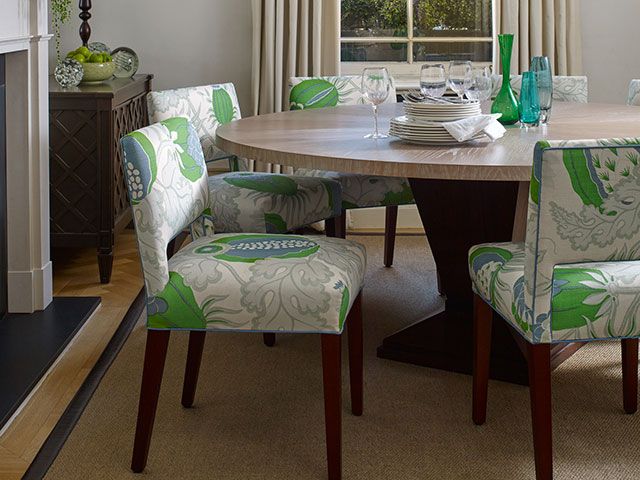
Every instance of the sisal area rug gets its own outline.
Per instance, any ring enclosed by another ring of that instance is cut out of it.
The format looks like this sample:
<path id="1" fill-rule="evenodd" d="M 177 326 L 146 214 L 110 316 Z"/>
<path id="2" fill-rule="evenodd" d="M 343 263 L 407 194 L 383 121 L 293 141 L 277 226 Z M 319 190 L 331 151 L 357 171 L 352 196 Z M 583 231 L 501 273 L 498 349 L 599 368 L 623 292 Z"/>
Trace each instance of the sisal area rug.
<path id="1" fill-rule="evenodd" d="M 53 479 L 326 479 L 320 344 L 318 335 L 279 335 L 275 348 L 264 347 L 260 334 L 212 333 L 208 334 L 194 409 L 181 408 L 180 397 L 188 334 L 177 331 L 172 334 L 147 468 L 141 476 L 129 471 L 145 341 L 144 314 L 103 380 L 45 478 Z M 384 337 L 442 307 L 442 301 L 436 290 L 433 259 L 428 255 L 425 237 L 399 237 L 396 244 L 396 259 L 393 269 L 382 268 L 382 237 L 351 237 L 366 244 L 369 254 L 367 280 L 364 293 L 365 349 L 365 408 L 363 417 L 350 416 L 346 344 L 344 356 L 343 474 L 345 479 L 534 479 L 528 388 L 491 381 L 487 425 L 475 427 L 470 419 L 471 379 L 467 376 L 379 359 L 374 351 Z M 555 474 L 557 479 L 640 479 L 640 417 L 623 414 L 619 343 L 601 342 L 584 348 L 553 373 Z"/>

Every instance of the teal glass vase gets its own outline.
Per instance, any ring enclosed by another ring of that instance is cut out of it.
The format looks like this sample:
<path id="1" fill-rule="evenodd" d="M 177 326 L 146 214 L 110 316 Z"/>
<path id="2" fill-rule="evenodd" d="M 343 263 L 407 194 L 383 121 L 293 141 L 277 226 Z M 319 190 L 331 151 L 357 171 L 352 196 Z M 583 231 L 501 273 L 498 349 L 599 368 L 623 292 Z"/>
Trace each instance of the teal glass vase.
<path id="1" fill-rule="evenodd" d="M 499 113 L 503 115 L 497 120 L 504 125 L 513 125 L 519 121 L 518 103 L 510 83 L 510 64 L 512 53 L 514 34 L 499 34 L 498 38 L 500 49 L 502 68 L 502 74 L 503 78 L 501 88 L 494 101 L 491 108 L 491 113 Z"/>

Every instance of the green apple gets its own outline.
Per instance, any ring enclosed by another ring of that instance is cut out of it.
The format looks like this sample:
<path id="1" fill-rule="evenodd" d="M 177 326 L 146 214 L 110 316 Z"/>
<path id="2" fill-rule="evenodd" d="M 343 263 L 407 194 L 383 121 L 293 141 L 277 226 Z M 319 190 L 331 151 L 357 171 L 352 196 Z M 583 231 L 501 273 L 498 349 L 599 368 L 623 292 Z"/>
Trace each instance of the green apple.
<path id="1" fill-rule="evenodd" d="M 103 55 L 98 53 L 94 53 L 89 57 L 88 62 L 93 63 L 102 63 L 103 61 Z"/>
<path id="2" fill-rule="evenodd" d="M 91 55 L 91 53 L 87 47 L 83 46 L 76 50 L 76 53 L 79 54 L 83 55 L 84 57 L 88 59 Z"/>
<path id="3" fill-rule="evenodd" d="M 78 53 L 74 50 L 72 51 L 70 51 L 66 56 L 66 58 L 74 58 L 72 57 Z"/>
<path id="4" fill-rule="evenodd" d="M 110 62 L 112 61 L 112 57 L 107 53 L 103 53 L 103 62 Z"/>
<path id="5" fill-rule="evenodd" d="M 85 57 L 81 54 L 76 54 L 72 57 L 71 58 L 73 59 L 79 62 L 79 63 L 83 63 L 86 61 Z"/>

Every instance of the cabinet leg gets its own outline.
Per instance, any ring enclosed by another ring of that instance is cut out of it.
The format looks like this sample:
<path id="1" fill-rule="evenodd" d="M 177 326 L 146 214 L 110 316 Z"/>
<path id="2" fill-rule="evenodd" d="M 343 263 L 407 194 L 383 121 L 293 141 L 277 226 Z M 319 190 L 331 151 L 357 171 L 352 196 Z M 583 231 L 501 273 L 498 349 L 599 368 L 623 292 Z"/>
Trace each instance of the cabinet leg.
<path id="1" fill-rule="evenodd" d="M 112 249 L 105 250 L 99 249 L 98 252 L 98 262 L 100 281 L 103 285 L 109 283 L 112 271 L 113 261 L 113 254 Z"/>

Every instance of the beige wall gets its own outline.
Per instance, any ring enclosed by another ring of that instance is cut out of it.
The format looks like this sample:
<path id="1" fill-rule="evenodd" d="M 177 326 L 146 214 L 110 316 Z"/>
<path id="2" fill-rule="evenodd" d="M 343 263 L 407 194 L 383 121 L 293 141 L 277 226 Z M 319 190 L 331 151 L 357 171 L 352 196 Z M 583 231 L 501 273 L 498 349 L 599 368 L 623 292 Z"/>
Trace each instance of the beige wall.
<path id="1" fill-rule="evenodd" d="M 166 89 L 213 83 L 233 82 L 237 89 L 242 110 L 245 114 L 250 111 L 251 35 L 251 9 L 249 0 L 187 0 L 172 2 L 165 0 L 108 0 L 93 2 L 92 17 L 89 22 L 92 29 L 91 41 L 102 41 L 111 47 L 128 46 L 134 49 L 140 57 L 139 73 L 154 73 L 154 89 Z M 65 25 L 62 34 L 62 55 L 80 46 L 78 8 L 74 0 L 74 13 L 70 25 Z M 51 69 L 55 68 L 55 41 L 51 40 L 50 50 Z"/>
<path id="2" fill-rule="evenodd" d="M 583 69 L 589 80 L 589 101 L 604 103 L 626 103 L 629 83 L 632 78 L 640 78 L 640 60 L 637 55 L 640 45 L 640 29 L 637 24 L 640 17 L 640 0 L 618 0 L 610 2 L 599 0 L 582 0 Z"/>

